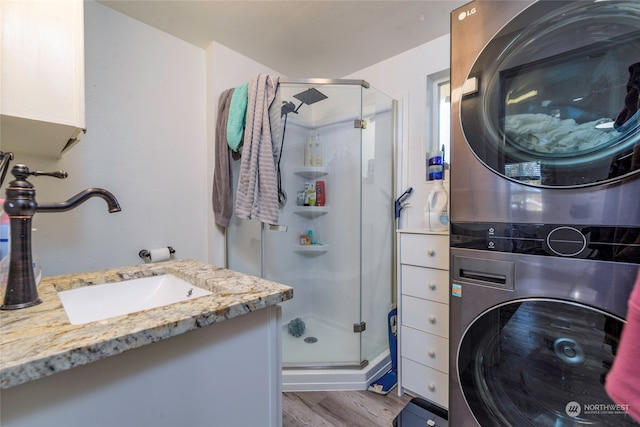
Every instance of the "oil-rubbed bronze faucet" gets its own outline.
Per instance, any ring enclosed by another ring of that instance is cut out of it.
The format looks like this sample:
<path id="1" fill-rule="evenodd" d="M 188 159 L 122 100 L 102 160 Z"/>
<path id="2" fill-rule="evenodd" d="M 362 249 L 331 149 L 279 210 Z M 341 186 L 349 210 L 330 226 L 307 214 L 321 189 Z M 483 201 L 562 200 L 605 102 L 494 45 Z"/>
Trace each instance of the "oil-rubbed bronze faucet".
<path id="1" fill-rule="evenodd" d="M 4 210 L 10 218 L 11 237 L 10 248 L 10 262 L 8 278 L 4 300 L 1 310 L 11 310 L 29 307 L 42 303 L 37 292 L 33 268 L 31 237 L 33 216 L 38 212 L 63 212 L 73 209 L 88 199 L 94 197 L 99 197 L 106 200 L 110 214 L 121 210 L 117 200 L 109 191 L 99 188 L 89 188 L 84 190 L 65 202 L 55 203 L 38 204 L 35 199 L 35 187 L 27 180 L 27 176 L 50 176 L 62 179 L 68 177 L 65 171 L 50 172 L 30 171 L 26 165 L 18 164 L 13 167 L 11 171 L 15 178 L 7 187 L 4 205 Z"/>

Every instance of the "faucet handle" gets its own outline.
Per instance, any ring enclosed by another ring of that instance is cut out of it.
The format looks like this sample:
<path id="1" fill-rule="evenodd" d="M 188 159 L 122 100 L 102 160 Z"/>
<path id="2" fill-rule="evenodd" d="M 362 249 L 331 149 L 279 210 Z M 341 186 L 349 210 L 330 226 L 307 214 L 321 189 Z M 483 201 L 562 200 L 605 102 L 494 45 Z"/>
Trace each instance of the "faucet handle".
<path id="1" fill-rule="evenodd" d="M 60 179 L 65 179 L 68 177 L 68 173 L 65 171 L 60 170 L 60 171 L 47 172 L 37 171 L 32 171 L 31 170 L 30 175 L 35 176 L 49 176 L 54 177 Z"/>
<path id="2" fill-rule="evenodd" d="M 11 171 L 14 176 L 17 180 L 21 181 L 25 181 L 28 176 L 50 176 L 55 177 L 60 179 L 64 179 L 68 176 L 67 172 L 63 171 L 46 172 L 38 171 L 30 171 L 26 165 L 21 164 L 17 164 L 13 166 Z"/>

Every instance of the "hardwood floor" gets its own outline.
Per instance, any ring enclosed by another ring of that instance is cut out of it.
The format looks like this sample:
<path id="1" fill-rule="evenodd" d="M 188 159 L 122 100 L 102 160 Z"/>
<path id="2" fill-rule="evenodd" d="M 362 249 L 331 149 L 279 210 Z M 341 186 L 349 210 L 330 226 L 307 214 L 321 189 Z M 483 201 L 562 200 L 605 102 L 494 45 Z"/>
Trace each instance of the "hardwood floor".
<path id="1" fill-rule="evenodd" d="M 387 395 L 381 395 L 367 391 L 333 391 L 311 392 L 283 392 L 283 427 L 389 427 L 397 415 L 413 397 L 405 393 L 402 397 L 397 396 L 397 387 Z"/>

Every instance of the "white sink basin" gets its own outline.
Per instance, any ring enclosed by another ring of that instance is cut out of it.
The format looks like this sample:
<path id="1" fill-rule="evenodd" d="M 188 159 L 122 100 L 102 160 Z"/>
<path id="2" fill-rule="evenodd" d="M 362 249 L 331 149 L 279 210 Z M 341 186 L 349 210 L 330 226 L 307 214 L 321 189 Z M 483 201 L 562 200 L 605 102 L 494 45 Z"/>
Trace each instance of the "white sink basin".
<path id="1" fill-rule="evenodd" d="M 89 286 L 58 292 L 58 293 L 71 324 L 83 324 L 122 315 L 146 310 L 212 294 L 211 292 L 195 286 L 184 280 L 169 274 L 98 285 Z"/>

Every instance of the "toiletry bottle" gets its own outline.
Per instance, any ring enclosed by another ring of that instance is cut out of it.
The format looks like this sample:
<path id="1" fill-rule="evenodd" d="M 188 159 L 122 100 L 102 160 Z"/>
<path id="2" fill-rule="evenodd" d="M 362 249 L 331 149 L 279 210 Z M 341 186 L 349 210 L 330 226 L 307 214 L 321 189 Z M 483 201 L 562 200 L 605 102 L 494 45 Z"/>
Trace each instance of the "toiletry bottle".
<path id="1" fill-rule="evenodd" d="M 321 180 L 317 181 L 316 182 L 316 205 L 319 206 L 325 206 L 326 201 L 325 188 L 325 182 Z"/>
<path id="2" fill-rule="evenodd" d="M 6 287 L 10 262 L 9 244 L 10 234 L 10 221 L 8 216 L 2 209 L 0 216 L 1 216 L 0 235 L 0 288 Z M 4 199 L 0 199 L 0 209 L 4 203 Z"/>
<path id="3" fill-rule="evenodd" d="M 308 231 L 309 241 L 311 245 L 314 245 L 316 243 L 315 239 L 313 235 L 313 231 L 311 229 L 309 230 Z"/>
<path id="4" fill-rule="evenodd" d="M 314 152 L 314 142 L 311 136 L 310 135 L 305 146 L 305 153 L 304 166 L 306 167 L 310 167 L 314 166 L 315 159 Z"/>
<path id="5" fill-rule="evenodd" d="M 313 183 L 305 182 L 304 197 L 303 205 L 306 206 L 310 206 L 311 204 L 311 197 L 313 191 L 314 203 L 315 205 L 315 184 Z"/>
<path id="6" fill-rule="evenodd" d="M 323 150 L 320 138 L 318 133 L 317 132 L 314 139 L 313 154 L 313 166 L 318 167 L 323 167 L 324 165 L 323 154 Z"/>
<path id="7" fill-rule="evenodd" d="M 8 215 L 2 210 L 2 206 L 4 202 L 4 199 L 0 199 L 0 260 L 9 253 L 10 226 L 10 220 Z"/>
<path id="8" fill-rule="evenodd" d="M 315 206 L 317 201 L 317 194 L 315 188 L 312 188 L 309 190 L 308 197 L 309 206 Z"/>
<path id="9" fill-rule="evenodd" d="M 429 154 L 429 157 L 427 163 L 428 176 L 428 180 L 442 180 L 444 176 L 443 151 L 437 151 Z"/>

